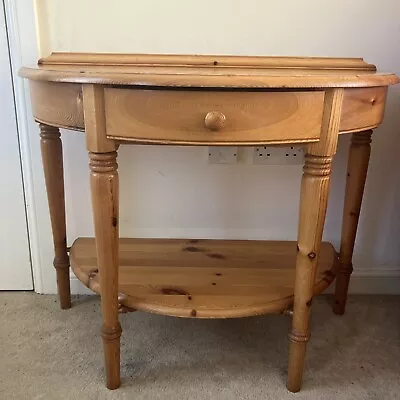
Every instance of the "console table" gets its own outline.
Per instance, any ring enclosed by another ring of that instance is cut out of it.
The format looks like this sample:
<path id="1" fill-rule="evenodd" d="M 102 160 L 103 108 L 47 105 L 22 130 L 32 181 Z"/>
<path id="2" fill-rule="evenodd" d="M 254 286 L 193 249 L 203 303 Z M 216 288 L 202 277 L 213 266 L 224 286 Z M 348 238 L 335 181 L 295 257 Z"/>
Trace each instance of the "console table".
<path id="1" fill-rule="evenodd" d="M 313 297 L 322 292 L 337 278 L 333 311 L 338 314 L 344 313 L 350 275 L 352 271 L 352 256 L 370 152 L 371 132 L 382 122 L 388 86 L 399 82 L 394 74 L 377 73 L 375 67 L 358 58 L 317 58 L 204 56 L 60 53 L 54 53 L 38 62 L 38 67 L 20 69 L 20 75 L 29 79 L 34 117 L 40 124 L 41 147 L 54 242 L 57 279 L 61 308 L 71 308 L 69 266 L 84 284 L 101 295 L 102 319 L 101 334 L 104 346 L 107 387 L 112 390 L 120 386 L 120 335 L 119 312 L 139 310 L 180 317 L 203 318 L 226 318 L 251 316 L 269 313 L 282 313 L 292 317 L 288 373 L 288 389 L 293 392 L 300 391 L 307 343 L 310 337 L 309 319 Z M 124 144 L 215 145 L 250 146 L 292 144 L 305 146 L 306 151 L 301 190 L 300 213 L 297 242 L 178 239 L 119 239 L 117 149 Z M 62 147 L 59 128 L 85 131 L 89 159 L 95 238 L 78 238 L 67 248 L 64 195 Z M 348 167 L 341 245 L 338 255 L 331 244 L 321 242 L 328 197 L 332 160 L 336 151 L 338 134 L 352 133 Z"/>

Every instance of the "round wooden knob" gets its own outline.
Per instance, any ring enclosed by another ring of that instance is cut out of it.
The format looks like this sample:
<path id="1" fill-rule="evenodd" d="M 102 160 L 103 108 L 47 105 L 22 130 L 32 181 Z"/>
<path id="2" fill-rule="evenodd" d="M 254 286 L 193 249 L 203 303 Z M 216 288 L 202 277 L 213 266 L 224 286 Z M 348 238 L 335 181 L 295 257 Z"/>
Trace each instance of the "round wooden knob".
<path id="1" fill-rule="evenodd" d="M 216 111 L 211 111 L 210 113 L 209 111 L 205 117 L 205 126 L 209 129 L 213 131 L 217 131 L 221 130 L 224 126 L 226 121 L 226 118 L 224 114 L 220 112 Z"/>

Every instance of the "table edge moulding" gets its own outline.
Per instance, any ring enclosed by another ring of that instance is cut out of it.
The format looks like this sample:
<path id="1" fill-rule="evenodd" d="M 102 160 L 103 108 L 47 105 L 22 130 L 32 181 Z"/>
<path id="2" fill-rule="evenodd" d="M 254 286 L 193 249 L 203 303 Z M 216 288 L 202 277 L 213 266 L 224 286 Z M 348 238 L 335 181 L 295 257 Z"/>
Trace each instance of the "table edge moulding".
<path id="1" fill-rule="evenodd" d="M 120 335 L 119 313 L 139 310 L 180 317 L 203 318 L 228 318 L 279 313 L 292 317 L 287 387 L 295 393 L 301 388 L 307 342 L 310 338 L 310 316 L 313 298 L 324 291 L 336 278 L 336 286 L 333 310 L 336 314 L 344 314 L 350 276 L 352 271 L 352 257 L 368 165 L 372 130 L 382 123 L 388 87 L 399 82 L 397 75 L 377 72 L 376 67 L 360 58 L 276 57 L 70 53 L 54 53 L 38 61 L 38 66 L 21 68 L 20 75 L 29 79 L 34 119 L 40 124 L 41 151 L 53 234 L 55 254 L 54 262 L 61 308 L 71 308 L 69 269 L 88 287 L 101 295 L 102 319 L 101 335 L 103 339 L 107 387 L 114 390 L 120 386 Z M 297 242 L 240 240 L 184 239 L 143 239 L 119 238 L 119 185 L 117 159 L 118 146 L 125 144 L 206 145 L 256 146 L 288 143 L 304 146 L 306 152 L 302 180 Z M 95 238 L 76 238 L 71 247 L 67 246 L 62 144 L 59 128 L 84 131 L 88 150 Z M 337 253 L 331 243 L 321 242 L 329 191 L 331 169 L 339 134 L 352 133 L 348 165 L 341 243 Z"/>

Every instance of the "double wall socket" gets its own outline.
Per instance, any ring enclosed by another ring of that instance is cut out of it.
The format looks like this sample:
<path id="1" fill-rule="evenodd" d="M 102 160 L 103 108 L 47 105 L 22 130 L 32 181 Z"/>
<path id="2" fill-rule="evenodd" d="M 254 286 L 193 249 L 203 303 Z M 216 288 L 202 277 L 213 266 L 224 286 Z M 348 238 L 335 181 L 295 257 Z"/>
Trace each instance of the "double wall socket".
<path id="1" fill-rule="evenodd" d="M 304 152 L 303 147 L 297 146 L 290 146 L 286 147 L 276 145 L 278 146 L 262 146 L 251 148 L 241 149 L 242 153 L 240 157 L 242 162 L 247 163 L 246 160 L 248 160 L 254 165 L 302 165 L 304 161 Z M 232 146 L 210 146 L 208 149 L 208 164 L 234 164 L 238 163 L 238 147 Z"/>
<path id="2" fill-rule="evenodd" d="M 302 165 L 304 161 L 304 151 L 303 147 L 297 146 L 290 146 L 286 147 L 280 146 L 263 146 L 261 147 L 255 147 L 253 154 L 253 164 L 258 165 Z"/>

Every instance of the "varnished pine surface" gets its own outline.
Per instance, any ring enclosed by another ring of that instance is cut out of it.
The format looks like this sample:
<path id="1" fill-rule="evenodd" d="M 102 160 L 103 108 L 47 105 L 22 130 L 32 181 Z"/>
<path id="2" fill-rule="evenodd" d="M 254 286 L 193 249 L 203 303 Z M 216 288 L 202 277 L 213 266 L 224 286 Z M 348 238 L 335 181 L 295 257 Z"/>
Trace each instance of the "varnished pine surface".
<path id="1" fill-rule="evenodd" d="M 75 273 L 86 285 L 101 294 L 103 322 L 101 333 L 104 345 L 107 388 L 117 388 L 120 382 L 119 341 L 121 330 L 117 311 L 141 310 L 182 317 L 215 318 L 239 317 L 288 311 L 292 316 L 288 377 L 288 389 L 295 393 L 301 386 L 307 342 L 310 337 L 309 319 L 313 297 L 324 290 L 334 279 L 337 269 L 337 257 L 332 246 L 321 242 L 329 188 L 329 179 L 339 131 L 351 132 L 376 126 L 381 122 L 385 105 L 387 86 L 398 82 L 396 75 L 376 73 L 376 68 L 360 59 L 134 55 L 56 54 L 40 61 L 38 69 L 21 69 L 21 74 L 33 81 L 31 86 L 35 118 L 50 125 L 85 128 L 90 161 L 92 193 L 97 250 L 93 239 L 78 239 L 71 248 L 71 263 Z M 120 141 L 136 141 L 143 130 L 150 143 L 183 144 L 246 144 L 287 142 L 310 143 L 307 147 L 301 193 L 299 233 L 297 242 L 267 242 L 247 241 L 118 239 L 118 181 L 116 151 Z M 351 268 L 352 248 L 357 221 L 345 220 L 347 232 L 342 235 L 341 264 L 341 277 L 347 276 Z M 357 207 L 362 194 L 361 185 L 348 193 L 346 205 Z M 272 101 L 273 112 L 268 115 L 266 105 L 273 96 L 285 96 L 285 102 Z M 347 277 L 338 287 L 343 305 L 346 295 Z M 191 136 L 201 122 L 200 137 L 195 140 Z M 208 140 L 208 134 L 223 138 L 219 141 Z M 62 221 L 57 221 L 57 230 L 66 229 Z M 143 94 L 153 89 L 150 98 L 143 100 Z M 306 124 L 314 121 L 317 129 L 313 130 Z M 366 168 L 361 168 L 357 176 L 361 179 Z M 187 92 L 193 93 L 192 102 L 185 96 Z M 153 104 L 157 96 L 163 97 L 159 104 Z M 250 138 L 259 129 L 259 137 Z M 201 100 L 202 95 L 211 97 L 205 101 Z M 323 92 L 324 102 L 317 99 Z M 110 92 L 118 94 L 110 100 Z M 143 101 L 145 108 L 137 112 Z M 365 155 L 358 160 L 367 162 Z M 221 105 L 216 96 L 221 96 Z"/>
<path id="2" fill-rule="evenodd" d="M 396 75 L 388 73 L 377 73 L 375 66 L 356 58 L 280 57 L 201 56 L 166 55 L 107 54 L 85 53 L 55 53 L 39 61 L 39 67 L 31 68 L 22 68 L 20 72 L 21 76 L 34 80 L 58 82 L 90 83 L 120 85 L 179 87 L 248 88 L 304 88 L 385 86 L 399 82 Z"/>
<path id="3" fill-rule="evenodd" d="M 40 124 L 40 143 L 42 158 L 42 162 L 45 180 L 52 230 L 55 257 L 54 258 L 53 264 L 56 269 L 58 294 L 59 294 L 60 305 L 62 309 L 67 309 L 71 307 L 70 281 L 69 258 L 67 250 L 66 227 L 65 202 L 63 162 L 63 157 L 62 144 L 59 130 L 51 126 Z"/>
<path id="4" fill-rule="evenodd" d="M 306 150 L 300 194 L 300 203 L 298 233 L 298 248 L 295 271 L 294 300 L 292 324 L 292 329 L 289 335 L 290 344 L 289 351 L 288 381 L 287 386 L 289 391 L 296 392 L 301 388 L 306 352 L 306 346 L 311 334 L 310 319 L 315 284 L 318 274 L 318 264 L 322 249 L 322 237 L 329 194 L 330 180 L 332 161 L 336 151 L 341 111 L 343 101 L 344 89 L 338 88 L 325 91 L 326 95 L 320 141 L 309 145 Z"/>
<path id="5" fill-rule="evenodd" d="M 345 197 L 343 216 L 341 242 L 339 256 L 340 269 L 338 272 L 338 278 L 336 282 L 335 297 L 335 302 L 333 308 L 334 312 L 340 315 L 344 314 L 347 299 L 347 295 L 350 279 L 353 269 L 352 261 L 355 242 L 362 201 L 367 174 L 369 161 L 371 150 L 371 140 L 372 130 L 359 133 L 353 134 L 348 157 Z"/>
<path id="6" fill-rule="evenodd" d="M 118 305 L 118 267 L 119 205 L 119 180 L 117 168 L 117 152 L 98 153 L 89 151 L 90 182 L 92 199 L 92 205 L 96 242 L 96 254 L 99 272 L 99 282 L 101 289 L 102 326 L 100 331 L 103 341 L 107 388 L 112 389 L 118 388 L 120 384 L 120 338 L 122 330 L 119 322 Z M 91 100 L 96 96 L 94 91 L 85 94 L 84 103 L 92 104 Z M 93 111 L 94 124 L 100 133 L 101 121 L 97 120 L 96 105 Z M 94 145 L 88 143 L 89 150 Z"/>
<path id="7" fill-rule="evenodd" d="M 129 125 L 134 125 L 125 135 L 128 141 L 143 143 L 163 143 L 180 144 L 225 145 L 228 141 L 227 132 L 237 118 L 244 135 L 239 135 L 240 131 L 236 126 L 234 130 L 230 129 L 230 141 L 240 141 L 241 145 L 261 145 L 260 136 L 265 138 L 264 130 L 271 121 L 273 127 L 278 115 L 286 123 L 297 125 L 292 129 L 284 129 L 285 135 L 278 135 L 277 130 L 273 130 L 274 135 L 268 134 L 271 143 L 304 142 L 315 140 L 310 133 L 310 119 L 316 119 L 318 112 L 318 91 L 304 92 L 236 92 L 147 90 L 139 91 L 131 88 L 131 90 L 115 89 L 106 90 L 108 97 L 110 93 L 119 93 L 118 97 L 113 97 L 111 108 L 117 103 L 122 107 L 118 110 L 107 110 L 119 125 L 115 128 L 112 119 L 108 118 L 108 133 L 117 138 L 121 138 L 127 128 L 121 124 L 115 112 L 122 114 L 121 118 Z M 93 106 L 87 111 L 84 120 L 83 103 L 83 86 L 99 92 L 96 102 L 103 98 L 102 85 L 85 85 L 65 83 L 54 83 L 30 81 L 33 113 L 36 120 L 54 126 L 76 130 L 85 130 L 85 122 L 90 131 Z M 371 88 L 346 88 L 340 123 L 340 134 L 374 128 L 379 125 L 383 118 L 386 101 L 387 87 L 375 87 Z M 201 129 L 205 132 L 204 119 L 208 112 L 215 110 L 215 105 L 226 113 L 233 114 L 234 120 L 230 116 L 218 133 L 209 131 L 199 139 L 188 135 L 189 129 L 197 128 L 197 136 Z M 290 104 L 292 104 L 292 115 L 306 114 L 306 123 L 302 127 L 305 115 L 300 119 L 290 120 Z M 181 126 L 175 126 L 175 132 L 171 131 L 171 121 L 186 122 L 186 130 Z M 170 121 L 169 128 L 161 131 L 160 124 Z M 298 104 L 293 109 L 293 100 L 298 99 Z M 205 97 L 209 102 L 209 107 L 205 108 Z M 286 98 L 286 102 L 274 101 Z M 203 115 L 198 114 L 203 107 Z M 161 103 L 162 98 L 168 107 Z M 272 108 L 268 106 L 273 99 Z"/>
<path id="8" fill-rule="evenodd" d="M 84 117 L 82 95 L 82 89 L 81 85 L 71 84 L 60 84 L 48 82 L 39 82 L 31 81 L 30 88 L 32 107 L 32 111 L 37 121 L 53 126 L 69 128 L 84 128 Z"/>
<path id="9" fill-rule="evenodd" d="M 243 56 L 221 55 L 200 55 L 166 54 L 141 54 L 107 53 L 82 53 L 60 52 L 54 52 L 49 56 L 39 60 L 39 65 L 59 65 L 76 64 L 114 66 L 129 65 L 185 66 L 212 67 L 216 66 L 231 67 L 250 67 L 281 68 L 284 66 L 287 68 L 304 68 L 327 69 L 337 68 L 338 69 L 353 70 L 376 71 L 376 66 L 367 63 L 361 58 L 298 57 L 289 57 Z"/>
<path id="10" fill-rule="evenodd" d="M 173 239 L 119 239 L 119 297 L 122 305 L 129 308 L 182 317 L 212 318 L 239 317 L 282 312 L 292 305 L 295 273 L 296 242 L 264 241 L 237 241 Z M 78 238 L 71 248 L 71 265 L 76 276 L 87 286 L 96 292 L 100 293 L 94 238 Z M 321 249 L 314 292 L 318 294 L 325 290 L 334 279 L 337 258 L 333 246 L 324 242 Z"/>
<path id="11" fill-rule="evenodd" d="M 255 92 L 181 91 L 155 90 L 138 90 L 111 88 L 105 88 L 104 92 L 106 129 L 106 137 L 139 142 L 154 142 L 161 141 L 173 144 L 225 145 L 233 143 L 239 145 L 288 143 L 301 143 L 319 140 L 325 91 Z M 215 130 L 209 128 L 206 122 L 207 114 L 219 112 L 225 117 L 224 124 Z"/>
<path id="12" fill-rule="evenodd" d="M 344 95 L 340 120 L 339 130 L 339 134 L 360 131 L 374 128 L 380 125 L 383 119 L 385 110 L 388 87 L 373 87 L 371 88 L 346 88 L 344 91 Z"/>

